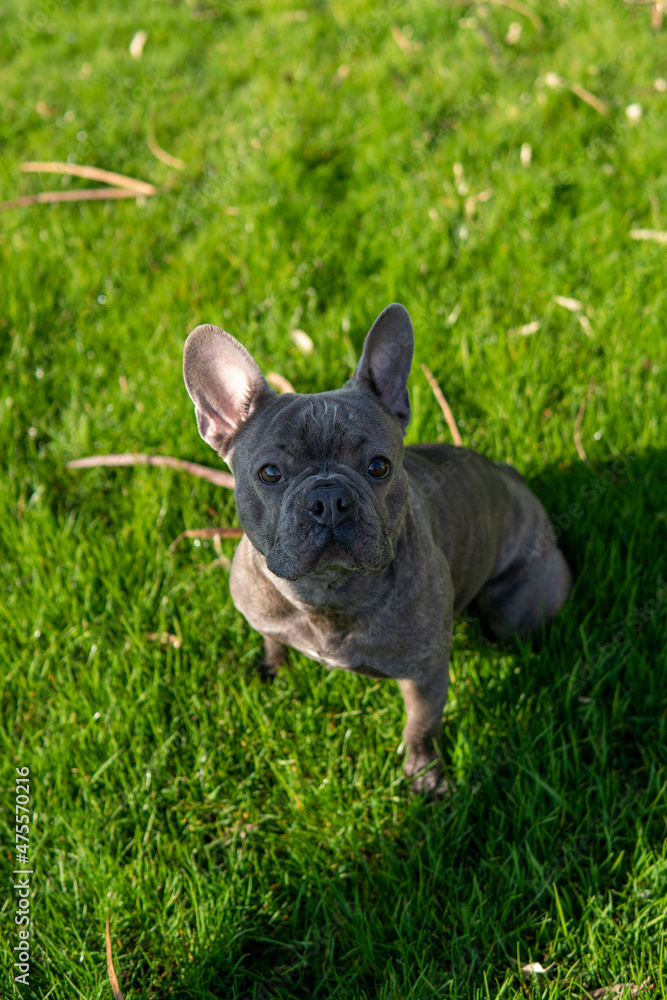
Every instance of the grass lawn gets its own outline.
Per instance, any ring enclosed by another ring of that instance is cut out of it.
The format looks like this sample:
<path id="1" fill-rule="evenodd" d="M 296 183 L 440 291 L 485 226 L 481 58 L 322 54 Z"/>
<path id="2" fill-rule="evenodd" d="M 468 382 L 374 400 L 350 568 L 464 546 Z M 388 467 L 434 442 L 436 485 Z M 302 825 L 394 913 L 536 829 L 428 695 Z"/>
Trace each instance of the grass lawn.
<path id="1" fill-rule="evenodd" d="M 148 199 L 34 206 L 0 212 L 0 606 L 1 920 L 1 996 L 63 1000 L 111 998 L 105 953 L 105 918 L 109 914 L 115 966 L 125 998 L 402 998 L 582 997 L 609 984 L 652 982 L 652 997 L 667 997 L 666 377 L 667 245 L 630 237 L 631 229 L 667 230 L 667 35 L 652 31 L 649 6 L 576 0 L 457 6 L 426 0 L 304 2 L 298 10 L 285 0 L 130 0 L 103 8 L 89 0 L 21 0 L 0 14 L 0 197 L 92 186 L 84 179 L 21 174 L 24 160 L 70 161 L 116 170 L 166 188 Z M 221 324 L 249 347 L 261 365 L 309 393 L 339 386 L 353 372 L 366 331 L 381 308 L 398 299 L 410 310 L 417 338 L 408 442 L 450 439 L 420 362 L 431 366 L 459 422 L 464 443 L 519 467 L 554 518 L 577 585 L 552 631 L 529 642 L 491 646 L 471 617 L 457 623 L 442 745 L 458 787 L 448 802 L 410 797 L 398 753 L 404 711 L 398 686 L 327 670 L 295 653 L 275 684 L 260 682 L 261 642 L 230 603 L 227 571 L 208 541 L 168 546 L 183 529 L 237 523 L 232 492 L 165 468 L 66 470 L 66 461 L 92 453 L 142 450 L 222 466 L 199 437 L 180 371 L 184 336 L 200 322 Z M 29 986 L 15 983 L 15 768 L 30 770 L 31 964 Z M 524 985 L 516 962 L 554 966 Z M 152 155 L 149 138 L 185 164 L 180 171 Z M 288 334 L 296 327 L 309 333 L 315 349 L 306 356 Z M 140 60 L 127 49 L 140 28 L 149 35 Z M 576 453 L 575 424 L 588 462 Z"/>

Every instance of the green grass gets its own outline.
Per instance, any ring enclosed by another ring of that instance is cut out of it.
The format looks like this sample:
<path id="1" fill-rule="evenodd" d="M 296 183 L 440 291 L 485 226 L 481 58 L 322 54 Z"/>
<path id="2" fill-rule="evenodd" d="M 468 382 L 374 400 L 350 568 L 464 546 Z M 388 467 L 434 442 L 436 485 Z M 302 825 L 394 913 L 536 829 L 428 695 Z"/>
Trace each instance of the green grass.
<path id="1" fill-rule="evenodd" d="M 60 186 L 61 178 L 21 175 L 21 161 L 76 159 L 168 186 L 160 197 L 126 202 L 29 207 L 0 214 L 0 496 L 2 856 L 6 893 L 0 897 L 2 995 L 70 1000 L 111 996 L 103 945 L 106 911 L 124 998 L 458 998 L 583 997 L 585 989 L 652 978 L 654 997 L 667 997 L 667 686 L 665 680 L 666 246 L 631 240 L 631 228 L 667 229 L 667 95 L 653 87 L 667 72 L 665 34 L 651 34 L 648 7 L 586 1 L 536 3 L 545 29 L 506 7 L 455 7 L 423 1 L 310 3 L 297 16 L 284 0 L 129 1 L 102 12 L 91 1 L 6 4 L 0 20 L 0 199 Z M 141 450 L 217 462 L 199 437 L 180 371 L 183 338 L 199 322 L 220 323 L 250 348 L 265 371 L 278 370 L 305 392 L 337 387 L 352 373 L 367 329 L 381 308 L 397 299 L 409 308 L 417 335 L 409 440 L 448 440 L 446 427 L 418 363 L 427 360 L 447 395 L 467 443 L 522 470 L 562 528 L 561 544 L 577 576 L 571 601 L 548 635 L 502 648 L 486 644 L 472 619 L 458 622 L 442 743 L 458 787 L 447 803 L 411 799 L 402 776 L 402 703 L 397 686 L 326 670 L 296 654 L 273 686 L 259 681 L 260 641 L 230 604 L 227 574 L 208 542 L 167 550 L 182 528 L 236 523 L 232 494 L 185 475 L 145 468 L 69 473 L 66 461 L 93 452 Z M 34 940 L 30 988 L 14 985 L 14 769 L 31 769 Z M 543 85 L 551 71 L 585 87 L 609 106 L 604 117 L 567 89 Z M 153 158 L 147 144 L 148 129 L 186 168 L 179 173 Z M 557 964 L 531 986 L 517 977 L 516 960 Z M 585 304 L 591 335 L 552 296 L 574 296 Z M 581 435 L 590 466 L 577 457 L 572 429 L 592 379 Z M 309 332 L 316 350 L 304 357 L 287 334 L 293 326 Z M 132 61 L 127 46 L 138 28 L 149 32 L 143 58 Z M 178 649 L 146 639 L 163 630 L 181 638 Z M 624 110 L 641 103 L 642 121 L 630 126 Z M 504 40 L 513 20 L 523 28 L 516 45 Z M 493 196 L 466 211 L 466 200 L 484 190 Z M 535 319 L 542 325 L 530 336 L 511 332 Z M 399 25 L 410 44 L 403 52 L 390 31 Z M 533 147 L 530 168 L 520 165 L 522 144 Z"/>

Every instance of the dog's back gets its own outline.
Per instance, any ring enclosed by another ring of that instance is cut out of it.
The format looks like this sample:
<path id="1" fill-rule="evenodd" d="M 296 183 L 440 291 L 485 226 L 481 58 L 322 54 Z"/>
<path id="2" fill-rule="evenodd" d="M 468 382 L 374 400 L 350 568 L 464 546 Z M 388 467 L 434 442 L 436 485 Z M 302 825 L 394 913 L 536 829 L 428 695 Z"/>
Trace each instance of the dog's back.
<path id="1" fill-rule="evenodd" d="M 528 488 L 517 470 L 507 463 L 494 463 L 476 452 L 446 444 L 419 444 L 406 447 L 404 464 L 410 478 L 412 504 L 426 514 L 434 542 L 444 551 L 450 565 L 455 593 L 455 611 L 460 611 L 474 598 L 488 628 L 497 635 L 531 631 L 556 614 L 568 594 L 571 584 L 569 570 L 555 544 L 545 546 L 543 539 L 549 540 L 550 522 L 542 504 Z"/>

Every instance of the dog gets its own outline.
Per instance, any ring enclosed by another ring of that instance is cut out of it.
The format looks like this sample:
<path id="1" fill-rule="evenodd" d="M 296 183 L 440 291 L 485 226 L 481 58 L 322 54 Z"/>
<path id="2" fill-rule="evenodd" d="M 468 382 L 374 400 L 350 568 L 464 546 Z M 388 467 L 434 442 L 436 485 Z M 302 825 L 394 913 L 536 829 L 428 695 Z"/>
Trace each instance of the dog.
<path id="1" fill-rule="evenodd" d="M 369 331 L 356 372 L 342 388 L 315 394 L 274 393 L 248 351 L 228 333 L 211 325 L 198 326 L 187 338 L 184 351 L 184 380 L 195 409 L 199 433 L 233 469 L 238 516 L 244 531 L 231 565 L 230 588 L 235 606 L 264 638 L 266 671 L 273 675 L 285 660 L 287 645 L 324 664 L 371 677 L 397 680 L 408 714 L 403 736 L 406 752 L 405 770 L 413 790 L 429 794 L 442 789 L 439 738 L 449 682 L 449 660 L 454 615 L 472 604 L 487 632 L 497 638 L 529 634 L 554 618 L 571 590 L 571 573 L 557 545 L 535 547 L 551 529 L 546 511 L 511 465 L 496 463 L 468 449 L 442 444 L 403 445 L 411 414 L 407 384 L 415 345 L 412 324 L 406 308 L 396 302 L 383 310 Z"/>

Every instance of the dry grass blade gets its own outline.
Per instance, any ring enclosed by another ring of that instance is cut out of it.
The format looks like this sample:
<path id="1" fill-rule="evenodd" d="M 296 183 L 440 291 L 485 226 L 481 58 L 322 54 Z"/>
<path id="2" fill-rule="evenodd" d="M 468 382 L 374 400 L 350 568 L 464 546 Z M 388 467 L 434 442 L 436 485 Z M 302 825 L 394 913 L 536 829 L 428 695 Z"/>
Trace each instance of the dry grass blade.
<path id="1" fill-rule="evenodd" d="M 266 380 L 280 393 L 295 393 L 295 389 L 287 378 L 276 372 L 269 372 L 266 376 Z"/>
<path id="2" fill-rule="evenodd" d="M 28 173 L 56 173 L 70 175 L 106 183 L 116 187 L 131 189 L 138 193 L 149 196 L 157 193 L 157 188 L 152 184 L 121 174 L 90 166 L 56 162 L 36 162 L 32 161 L 21 163 L 21 171 Z"/>
<path id="3" fill-rule="evenodd" d="M 166 466 L 175 470 L 185 472 L 206 480 L 216 485 L 233 489 L 235 485 L 234 477 L 229 473 L 196 463 L 168 456 L 126 453 L 90 456 L 68 462 L 66 467 L 72 469 L 90 468 L 99 466 L 114 467 L 137 465 Z"/>
<path id="4" fill-rule="evenodd" d="M 525 337 L 530 336 L 536 333 L 540 330 L 542 325 L 540 320 L 536 319 L 517 328 L 511 328 L 507 331 L 509 336 L 523 336 Z"/>
<path id="5" fill-rule="evenodd" d="M 290 336 L 295 344 L 304 354 L 308 354 L 312 352 L 314 348 L 314 343 L 308 334 L 304 331 L 300 329 L 292 329 L 290 332 Z"/>
<path id="6" fill-rule="evenodd" d="M 581 430 L 587 405 L 595 387 L 595 381 L 591 378 L 587 391 L 578 411 L 573 432 L 573 436 L 576 449 L 579 456 L 584 463 L 588 464 L 588 460 L 586 452 L 581 441 Z"/>
<path id="7" fill-rule="evenodd" d="M 169 545 L 169 551 L 172 553 L 184 538 L 210 538 L 217 539 L 224 538 L 228 539 L 233 538 L 241 538 L 244 533 L 242 528 L 232 527 L 220 527 L 216 528 L 192 529 L 185 530 L 179 534 L 175 540 Z"/>
<path id="8" fill-rule="evenodd" d="M 174 648 L 180 648 L 182 644 L 181 638 L 174 634 L 166 632 L 152 632 L 146 634 L 147 641 L 157 641 L 164 645 L 170 645 Z"/>
<path id="9" fill-rule="evenodd" d="M 107 968 L 109 978 L 114 996 L 114 1000 L 123 1000 L 123 997 L 113 963 L 112 947 L 110 933 L 109 913 L 107 911 L 106 922 L 106 946 Z"/>
<path id="10" fill-rule="evenodd" d="M 404 54 L 407 54 L 414 51 L 418 51 L 422 49 L 422 44 L 418 42 L 414 42 L 406 36 L 402 30 L 396 25 L 392 25 L 391 29 L 391 33 L 396 43 Z"/>
<path id="11" fill-rule="evenodd" d="M 532 962 L 530 963 L 523 964 L 519 967 L 523 977 L 526 980 L 530 980 L 533 975 L 542 975 L 547 973 L 557 964 L 553 962 L 544 968 L 539 962 Z"/>
<path id="12" fill-rule="evenodd" d="M 585 306 L 581 301 L 574 298 L 564 296 L 554 295 L 552 300 L 557 304 L 558 304 L 569 311 L 575 313 L 584 310 Z"/>
<path id="13" fill-rule="evenodd" d="M 542 20 L 534 9 L 519 0 L 478 0 L 479 4 L 486 3 L 506 7 L 528 18 L 539 33 L 543 31 L 544 25 Z M 445 5 L 450 7 L 461 6 L 470 7 L 470 0 L 455 0 Z"/>
<path id="14" fill-rule="evenodd" d="M 455 445 L 462 446 L 462 439 L 452 412 L 447 401 L 429 367 L 423 362 L 421 367 L 430 385 L 447 423 Z"/>
<path id="15" fill-rule="evenodd" d="M 0 202 L 0 211 L 37 204 L 47 204 L 65 202 L 73 202 L 144 197 L 143 193 L 137 190 L 124 189 L 108 187 L 104 188 L 84 189 L 77 191 L 48 191 L 22 197 L 8 201 Z"/>
<path id="16" fill-rule="evenodd" d="M 606 116 L 608 112 L 608 108 L 606 104 L 593 94 L 577 83 L 570 83 L 569 88 L 574 94 L 594 109 L 602 116 Z"/>
<path id="17" fill-rule="evenodd" d="M 584 330 L 587 336 L 593 337 L 593 330 L 590 322 L 584 311 L 585 306 L 582 302 L 574 298 L 557 295 L 553 295 L 552 301 L 566 309 L 574 315 Z"/>
<path id="18" fill-rule="evenodd" d="M 490 64 L 494 66 L 498 64 L 498 60 L 500 55 L 500 50 L 492 34 L 484 24 L 477 24 L 477 31 L 484 44 L 487 48 L 490 54 L 489 58 Z"/>
<path id="19" fill-rule="evenodd" d="M 544 81 L 550 88 L 565 87 L 603 116 L 608 114 L 608 106 L 596 96 L 577 83 L 572 83 L 554 72 L 550 72 L 545 75 Z"/>
<path id="20" fill-rule="evenodd" d="M 629 991 L 629 997 L 636 997 L 644 990 L 653 990 L 653 985 L 649 977 L 640 984 L 630 983 L 619 983 L 612 986 L 599 988 L 594 990 L 589 993 L 590 997 L 600 1000 L 603 998 L 619 996 L 625 991 Z"/>
<path id="21" fill-rule="evenodd" d="M 145 30 L 140 30 L 135 33 L 130 43 L 129 48 L 130 55 L 133 59 L 138 60 L 142 57 L 144 47 L 149 36 Z"/>
<path id="22" fill-rule="evenodd" d="M 589 320 L 585 313 L 581 312 L 574 313 L 578 321 L 582 327 L 585 333 L 589 337 L 593 337 L 593 329 Z"/>
<path id="23" fill-rule="evenodd" d="M 175 169 L 179 170 L 183 170 L 186 165 L 184 161 L 168 153 L 160 147 L 153 131 L 148 132 L 147 141 L 148 146 L 151 152 L 158 160 Z"/>
<path id="24" fill-rule="evenodd" d="M 634 229 L 630 231 L 630 237 L 635 240 L 642 241 L 654 241 L 663 244 L 667 244 L 667 231 L 661 231 L 650 229 Z"/>

